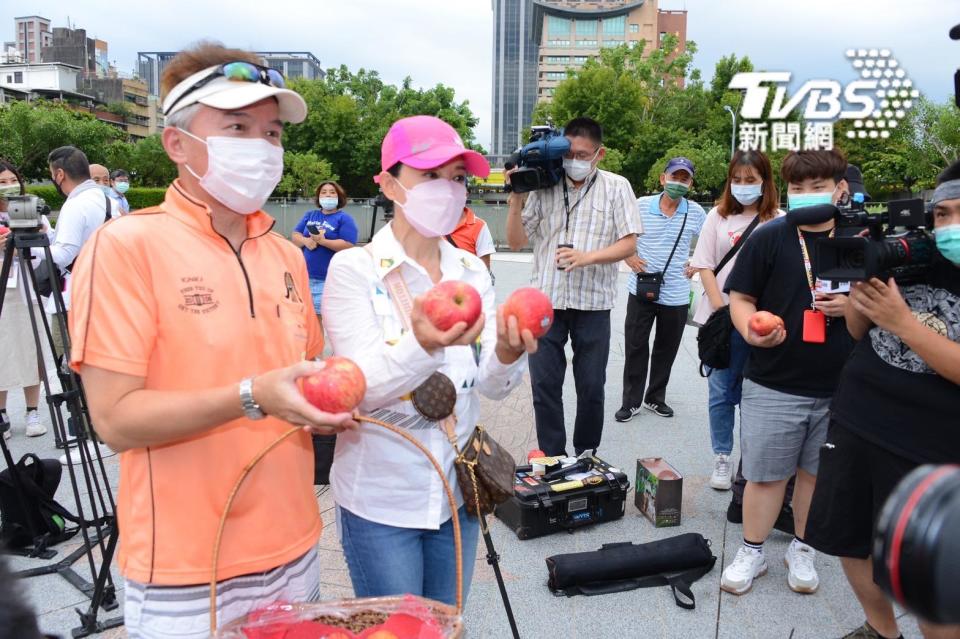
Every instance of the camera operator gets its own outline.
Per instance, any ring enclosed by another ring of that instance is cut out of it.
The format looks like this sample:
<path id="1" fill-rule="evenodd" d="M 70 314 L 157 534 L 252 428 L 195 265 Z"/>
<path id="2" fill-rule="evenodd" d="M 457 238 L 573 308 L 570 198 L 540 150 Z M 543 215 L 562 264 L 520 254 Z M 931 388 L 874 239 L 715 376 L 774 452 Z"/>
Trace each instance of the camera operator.
<path id="1" fill-rule="evenodd" d="M 809 515 L 805 541 L 821 551 L 840 557 L 844 571 L 865 613 L 866 624 L 846 636 L 864 639 L 900 637 L 892 605 L 874 581 L 870 558 L 872 535 L 880 509 L 898 482 L 914 468 L 923 463 L 957 463 L 960 459 L 960 430 L 956 429 L 960 404 L 960 161 L 942 172 L 932 199 L 934 233 L 937 250 L 931 270 L 923 283 L 899 287 L 892 277 L 886 283 L 876 278 L 853 285 L 845 314 L 849 334 L 860 341 L 843 371 L 831 407 L 831 419 Z M 919 621 L 924 637 L 960 637 L 959 628 L 933 625 Z"/>
<path id="2" fill-rule="evenodd" d="M 553 187 L 531 192 L 524 203 L 521 196 L 512 192 L 508 199 L 507 238 L 511 249 L 517 251 L 532 243 L 534 255 L 532 283 L 552 299 L 555 320 L 546 335 L 540 338 L 537 352 L 530 356 L 530 373 L 539 447 L 548 455 L 564 455 L 566 446 L 562 390 L 566 369 L 565 345 L 569 336 L 574 351 L 573 370 L 578 397 L 573 443 L 576 454 L 599 448 L 603 428 L 605 372 L 610 348 L 610 311 L 616 302 L 617 262 L 636 255 L 636 237 L 643 230 L 632 188 L 624 177 L 596 168 L 604 156 L 601 125 L 587 117 L 571 119 L 563 132 L 571 145 L 562 162 L 566 176 Z M 506 173 L 507 181 L 515 169 Z"/>

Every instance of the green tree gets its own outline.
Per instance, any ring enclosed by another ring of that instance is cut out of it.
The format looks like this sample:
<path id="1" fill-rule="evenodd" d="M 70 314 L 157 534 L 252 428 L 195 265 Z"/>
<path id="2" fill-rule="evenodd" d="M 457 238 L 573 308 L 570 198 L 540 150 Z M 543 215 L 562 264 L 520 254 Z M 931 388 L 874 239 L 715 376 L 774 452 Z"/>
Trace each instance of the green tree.
<path id="1" fill-rule="evenodd" d="M 32 180 L 49 179 L 49 171 L 46 159 L 49 152 L 58 146 L 73 145 L 84 151 L 93 162 L 104 157 L 107 146 L 114 141 L 123 138 L 123 132 L 112 126 L 99 121 L 92 114 L 74 110 L 63 104 L 39 100 L 28 103 L 20 101 L 0 106 L 0 155 L 7 157 L 20 168 L 26 178 Z"/>
<path id="2" fill-rule="evenodd" d="M 315 153 L 298 153 L 288 151 L 284 152 L 284 175 L 275 191 L 288 197 L 312 197 L 317 187 L 321 182 L 329 180 L 338 181 L 339 177 L 333 173 L 329 162 L 322 159 Z"/>
<path id="3" fill-rule="evenodd" d="M 438 116 L 456 129 L 468 147 L 476 148 L 472 130 L 478 122 L 466 101 L 458 102 L 453 89 L 440 84 L 429 89 L 415 89 L 409 77 L 398 87 L 384 82 L 376 72 L 363 69 L 353 73 L 345 66 L 329 69 L 323 80 L 291 82 L 291 87 L 303 96 L 308 105 L 308 117 L 303 123 L 287 128 L 284 139 L 285 148 L 296 153 L 313 153 L 330 163 L 331 169 L 341 176 L 339 181 L 350 194 L 355 196 L 372 195 L 377 191 L 372 178 L 380 169 L 380 144 L 391 124 L 402 117 L 424 114 Z"/>

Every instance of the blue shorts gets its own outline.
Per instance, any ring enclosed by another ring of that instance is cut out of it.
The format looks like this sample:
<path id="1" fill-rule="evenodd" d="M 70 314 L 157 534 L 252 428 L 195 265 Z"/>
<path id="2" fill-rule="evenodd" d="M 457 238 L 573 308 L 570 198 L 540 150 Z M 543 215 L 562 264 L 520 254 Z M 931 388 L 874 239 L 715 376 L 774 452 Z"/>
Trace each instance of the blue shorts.
<path id="1" fill-rule="evenodd" d="M 317 315 L 321 315 L 321 303 L 325 280 L 311 278 L 309 281 L 311 295 L 313 300 L 314 310 Z"/>

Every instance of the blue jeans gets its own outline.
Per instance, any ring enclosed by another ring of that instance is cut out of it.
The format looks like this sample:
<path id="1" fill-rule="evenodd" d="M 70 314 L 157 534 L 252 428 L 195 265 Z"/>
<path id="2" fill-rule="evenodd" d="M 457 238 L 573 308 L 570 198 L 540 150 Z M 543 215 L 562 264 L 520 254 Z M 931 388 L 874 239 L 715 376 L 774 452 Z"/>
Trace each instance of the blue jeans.
<path id="1" fill-rule="evenodd" d="M 743 378 L 743 371 L 749 352 L 749 347 L 737 330 L 733 329 L 731 335 L 730 367 L 723 369 L 713 369 L 708 378 L 709 398 L 709 416 L 712 447 L 714 454 L 731 454 L 733 446 L 733 434 L 735 422 L 735 407 L 740 403 Z"/>
<path id="2" fill-rule="evenodd" d="M 309 282 L 311 295 L 315 312 L 317 315 L 321 314 L 321 305 L 323 290 L 324 290 L 325 280 L 310 278 Z"/>
<path id="3" fill-rule="evenodd" d="M 456 601 L 456 571 L 452 519 L 448 519 L 438 530 L 403 528 L 376 523 L 365 519 L 343 508 L 338 508 L 338 529 L 356 597 L 371 597 L 404 594 L 412 594 L 455 605 Z M 466 602 L 472 577 L 478 542 L 479 520 L 466 515 L 465 507 L 460 507 L 459 514 L 462 535 L 463 595 Z"/>

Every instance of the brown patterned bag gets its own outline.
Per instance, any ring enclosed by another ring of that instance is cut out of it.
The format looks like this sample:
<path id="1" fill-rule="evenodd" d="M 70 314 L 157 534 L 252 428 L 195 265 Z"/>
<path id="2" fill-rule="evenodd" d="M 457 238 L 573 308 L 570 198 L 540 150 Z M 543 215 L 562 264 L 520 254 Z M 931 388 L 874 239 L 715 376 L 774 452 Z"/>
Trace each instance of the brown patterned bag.
<path id="1" fill-rule="evenodd" d="M 515 472 L 515 463 L 510 453 L 501 447 L 481 425 L 476 425 L 463 450 L 458 452 L 455 464 L 458 480 L 468 514 L 475 516 L 491 514 L 496 505 L 512 497 Z"/>

